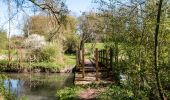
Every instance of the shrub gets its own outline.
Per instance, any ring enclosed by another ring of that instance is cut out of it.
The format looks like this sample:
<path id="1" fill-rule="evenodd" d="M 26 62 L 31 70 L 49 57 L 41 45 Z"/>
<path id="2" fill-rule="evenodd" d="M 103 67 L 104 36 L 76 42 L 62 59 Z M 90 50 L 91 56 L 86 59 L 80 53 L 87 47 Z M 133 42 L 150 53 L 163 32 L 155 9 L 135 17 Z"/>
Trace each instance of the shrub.
<path id="1" fill-rule="evenodd" d="M 67 37 L 65 41 L 64 42 L 64 49 L 65 53 L 70 54 L 77 52 L 76 51 L 76 47 L 78 46 L 79 40 L 78 36 L 74 35 L 70 35 L 72 36 Z"/>
<path id="2" fill-rule="evenodd" d="M 41 57 L 40 61 L 44 61 L 51 62 L 56 61 L 56 57 L 57 58 L 59 54 L 59 50 L 57 44 L 52 43 L 48 43 L 50 44 L 44 46 L 41 50 L 40 53 Z"/>

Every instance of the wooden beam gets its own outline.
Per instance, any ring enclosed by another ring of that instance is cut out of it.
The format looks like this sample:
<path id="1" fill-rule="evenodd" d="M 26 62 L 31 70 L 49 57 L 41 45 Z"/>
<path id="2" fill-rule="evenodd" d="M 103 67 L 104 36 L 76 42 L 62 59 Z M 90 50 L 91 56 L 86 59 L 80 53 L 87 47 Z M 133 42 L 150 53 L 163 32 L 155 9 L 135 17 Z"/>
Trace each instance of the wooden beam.
<path id="1" fill-rule="evenodd" d="M 113 68 L 113 51 L 111 47 L 110 50 L 110 68 Z"/>
<path id="2" fill-rule="evenodd" d="M 79 63 L 79 49 L 77 47 L 76 52 L 76 71 L 78 69 Z"/>
<path id="3" fill-rule="evenodd" d="M 96 63 L 95 61 L 96 65 L 96 81 L 99 81 L 99 72 L 98 59 L 98 48 L 96 48 L 95 53 L 95 59 Z"/>
<path id="4" fill-rule="evenodd" d="M 85 75 L 85 69 L 84 66 L 85 68 L 84 63 L 84 55 L 85 57 L 84 52 L 84 46 L 82 49 L 82 76 L 84 79 Z"/>

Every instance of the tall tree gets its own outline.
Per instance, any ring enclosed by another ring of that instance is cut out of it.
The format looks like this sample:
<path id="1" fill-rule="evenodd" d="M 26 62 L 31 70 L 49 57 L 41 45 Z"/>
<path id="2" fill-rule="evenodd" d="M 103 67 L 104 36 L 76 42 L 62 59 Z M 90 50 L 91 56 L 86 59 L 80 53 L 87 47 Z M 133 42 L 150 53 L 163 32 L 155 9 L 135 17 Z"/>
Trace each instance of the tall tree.
<path id="1" fill-rule="evenodd" d="M 157 18 L 156 22 L 157 20 L 156 25 L 155 34 L 154 49 L 154 67 L 156 79 L 157 85 L 159 92 L 160 97 L 162 100 L 166 100 L 166 98 L 164 94 L 162 86 L 160 80 L 159 72 L 158 65 L 158 37 L 160 24 L 161 14 L 161 12 L 163 0 L 159 0 L 158 9 Z"/>

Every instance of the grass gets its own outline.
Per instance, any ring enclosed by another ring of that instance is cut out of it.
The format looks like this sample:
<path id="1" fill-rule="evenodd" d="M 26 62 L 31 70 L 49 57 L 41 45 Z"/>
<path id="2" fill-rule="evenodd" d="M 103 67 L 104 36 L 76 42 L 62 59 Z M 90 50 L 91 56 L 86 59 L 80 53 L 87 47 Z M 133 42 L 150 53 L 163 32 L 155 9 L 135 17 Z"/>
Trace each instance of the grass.
<path id="1" fill-rule="evenodd" d="M 64 58 L 65 65 L 70 66 L 77 64 L 76 63 L 76 56 L 72 54 L 66 54 L 65 53 Z"/>
<path id="2" fill-rule="evenodd" d="M 9 51 L 6 49 L 0 49 L 0 54 L 4 54 L 4 55 L 8 54 Z M 11 49 L 10 52 L 11 50 L 11 54 L 16 54 L 17 50 L 15 50 Z"/>
<path id="3" fill-rule="evenodd" d="M 79 100 L 79 98 L 77 94 L 81 91 L 83 91 L 83 88 L 78 86 L 73 86 L 75 87 L 65 87 L 65 88 L 58 91 L 57 91 L 56 95 L 56 99 L 59 100 Z"/>
<path id="4" fill-rule="evenodd" d="M 96 47 L 97 49 L 98 47 L 98 50 L 104 49 L 105 48 L 104 43 L 96 43 L 94 47 L 93 48 L 94 43 L 85 43 L 85 58 L 88 59 L 93 57 L 93 54 L 92 54 Z"/>
<path id="5" fill-rule="evenodd" d="M 95 47 L 93 48 L 98 48 L 100 51 L 100 49 L 104 49 L 105 45 L 104 47 L 104 43 L 96 43 Z M 93 43 L 85 43 L 85 49 L 89 49 L 89 51 L 92 47 Z"/>

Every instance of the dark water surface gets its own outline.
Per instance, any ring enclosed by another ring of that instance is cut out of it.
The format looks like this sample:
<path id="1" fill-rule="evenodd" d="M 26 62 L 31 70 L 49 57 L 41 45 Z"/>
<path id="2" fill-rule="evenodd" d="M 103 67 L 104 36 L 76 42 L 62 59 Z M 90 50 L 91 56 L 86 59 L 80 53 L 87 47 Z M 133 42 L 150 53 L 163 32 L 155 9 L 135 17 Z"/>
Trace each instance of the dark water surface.
<path id="1" fill-rule="evenodd" d="M 63 88 L 67 86 L 72 86 L 73 84 L 73 74 L 49 74 L 45 73 L 31 74 L 8 74 L 4 73 L 6 74 L 2 74 L 8 77 L 7 78 L 4 83 L 7 90 L 12 93 L 15 93 L 17 97 L 17 99 L 24 98 L 26 98 L 26 100 L 56 100 L 55 97 L 56 93 L 58 90 Z"/>

